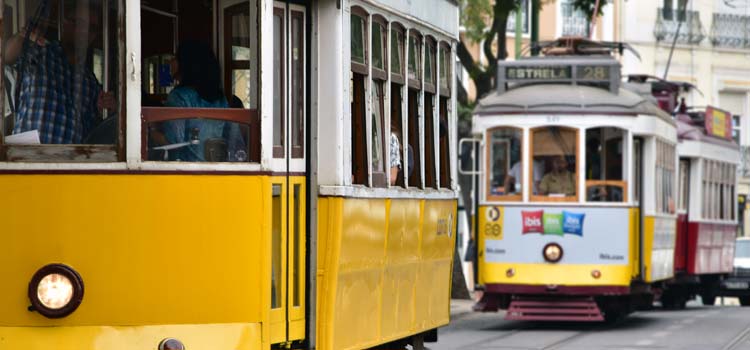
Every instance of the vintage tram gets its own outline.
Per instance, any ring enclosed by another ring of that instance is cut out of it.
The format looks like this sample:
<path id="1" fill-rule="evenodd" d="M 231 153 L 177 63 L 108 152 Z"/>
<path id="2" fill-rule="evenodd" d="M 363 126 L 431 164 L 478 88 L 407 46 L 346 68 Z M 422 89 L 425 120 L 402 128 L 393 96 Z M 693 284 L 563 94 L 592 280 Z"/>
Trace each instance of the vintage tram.
<path id="1" fill-rule="evenodd" d="M 2 129 L 0 136 L 0 194 L 4 201 L 0 247 L 0 349 L 260 349 L 283 348 L 362 349 L 400 341 L 419 347 L 448 322 L 457 194 L 453 157 L 456 141 L 455 44 L 458 37 L 458 5 L 453 0 L 327 0 L 299 1 L 245 0 L 3 0 Z"/>
<path id="2" fill-rule="evenodd" d="M 473 118 L 473 139 L 462 140 L 462 146 L 473 143 L 480 160 L 478 169 L 460 169 L 478 177 L 475 197 L 478 203 L 474 223 L 478 238 L 478 282 L 483 295 L 474 308 L 480 311 L 507 309 L 506 319 L 599 321 L 619 318 L 636 308 L 649 306 L 653 299 L 652 286 L 673 278 L 678 192 L 677 124 L 669 114 L 658 108 L 652 97 L 645 97 L 626 88 L 621 81 L 620 65 L 607 47 L 577 40 L 564 39 L 546 49 L 547 55 L 499 63 L 497 92 L 480 101 Z"/>

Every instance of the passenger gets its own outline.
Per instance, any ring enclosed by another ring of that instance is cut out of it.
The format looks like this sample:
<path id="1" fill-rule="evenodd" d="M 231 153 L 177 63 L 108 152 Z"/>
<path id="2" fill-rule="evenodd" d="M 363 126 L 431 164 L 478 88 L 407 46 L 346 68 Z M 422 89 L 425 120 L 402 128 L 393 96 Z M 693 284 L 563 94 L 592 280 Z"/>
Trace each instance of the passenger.
<path id="1" fill-rule="evenodd" d="M 505 179 L 504 186 L 506 194 L 512 194 L 521 193 L 522 189 L 521 178 L 522 180 L 522 162 L 519 161 L 514 164 L 509 171 Z M 535 160 L 533 162 L 533 174 L 532 193 L 538 193 L 538 186 L 542 178 L 543 172 L 543 167 L 541 163 Z"/>
<path id="2" fill-rule="evenodd" d="M 575 175 L 568 170 L 568 162 L 564 156 L 556 156 L 553 161 L 553 168 L 552 172 L 545 174 L 539 185 L 539 190 L 542 195 L 559 195 L 572 196 L 576 194 L 575 181 Z"/>
<path id="3" fill-rule="evenodd" d="M 179 83 L 167 96 L 166 107 L 207 108 L 228 108 L 229 106 L 221 88 L 220 67 L 218 61 L 209 47 L 202 43 L 195 41 L 185 41 L 179 46 L 176 57 L 172 63 L 173 75 Z M 196 136 L 199 142 L 169 152 L 169 160 L 176 160 L 193 162 L 208 161 L 246 161 L 247 155 L 238 124 L 217 120 L 192 118 L 164 122 L 163 127 L 166 141 L 170 144 L 190 143 Z M 223 150 L 220 155 L 208 156 L 212 152 L 206 148 L 217 144 L 218 141 L 224 144 Z"/>
<path id="4" fill-rule="evenodd" d="M 396 185 L 398 178 L 399 172 L 402 168 L 401 153 L 401 148 L 399 138 L 397 134 L 398 130 L 395 125 L 392 124 L 391 128 L 390 149 L 390 182 L 391 186 Z"/>
<path id="5" fill-rule="evenodd" d="M 81 144 L 89 132 L 102 120 L 100 112 L 104 109 L 115 110 L 117 104 L 112 93 L 104 93 L 91 69 L 92 45 L 95 39 L 100 36 L 101 28 L 100 20 L 101 8 L 97 1 L 65 1 L 61 30 L 61 42 L 45 36 L 48 24 L 48 19 L 36 17 L 29 20 L 33 25 L 22 29 L 8 41 L 4 48 L 3 60 L 6 64 L 15 66 L 18 76 L 18 91 L 13 91 L 14 106 L 16 114 L 12 134 L 38 130 L 40 142 L 46 144 Z"/>

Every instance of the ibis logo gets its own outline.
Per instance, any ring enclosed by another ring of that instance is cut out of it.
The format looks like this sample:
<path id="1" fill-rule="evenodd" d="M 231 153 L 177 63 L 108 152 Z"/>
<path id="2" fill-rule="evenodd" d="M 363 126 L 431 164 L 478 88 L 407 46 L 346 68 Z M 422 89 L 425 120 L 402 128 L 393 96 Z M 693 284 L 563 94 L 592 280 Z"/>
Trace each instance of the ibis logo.
<path id="1" fill-rule="evenodd" d="M 543 209 L 537 211 L 521 211 L 522 219 L 522 234 L 529 234 L 536 233 L 544 235 L 555 235 L 562 236 L 566 234 L 571 234 L 583 237 L 583 227 L 585 214 L 562 211 L 562 213 L 545 213 Z"/>

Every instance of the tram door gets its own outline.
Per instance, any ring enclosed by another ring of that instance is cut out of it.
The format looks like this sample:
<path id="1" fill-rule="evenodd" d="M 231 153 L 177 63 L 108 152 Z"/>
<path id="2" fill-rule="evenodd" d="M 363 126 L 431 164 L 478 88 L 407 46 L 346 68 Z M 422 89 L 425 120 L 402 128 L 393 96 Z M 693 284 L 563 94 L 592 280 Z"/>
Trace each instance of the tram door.
<path id="1" fill-rule="evenodd" d="M 272 178 L 273 196 L 271 274 L 271 287 L 270 331 L 271 343 L 281 343 L 304 339 L 305 333 L 305 287 L 306 187 L 306 153 L 305 145 L 307 84 L 306 77 L 306 7 L 276 1 L 274 5 L 273 18 L 273 90 L 273 155 L 272 166 L 275 174 Z"/>

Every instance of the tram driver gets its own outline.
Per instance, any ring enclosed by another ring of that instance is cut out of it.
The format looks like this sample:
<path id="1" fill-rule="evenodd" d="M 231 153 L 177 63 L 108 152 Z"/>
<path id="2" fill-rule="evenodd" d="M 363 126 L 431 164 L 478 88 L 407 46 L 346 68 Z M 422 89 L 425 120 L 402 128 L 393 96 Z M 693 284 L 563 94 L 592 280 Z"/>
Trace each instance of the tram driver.
<path id="1" fill-rule="evenodd" d="M 552 170 L 544 175 L 539 185 L 540 194 L 545 195 L 555 195 L 574 196 L 576 192 L 575 183 L 575 174 L 569 171 L 569 164 L 564 155 L 557 155 L 552 162 Z"/>

